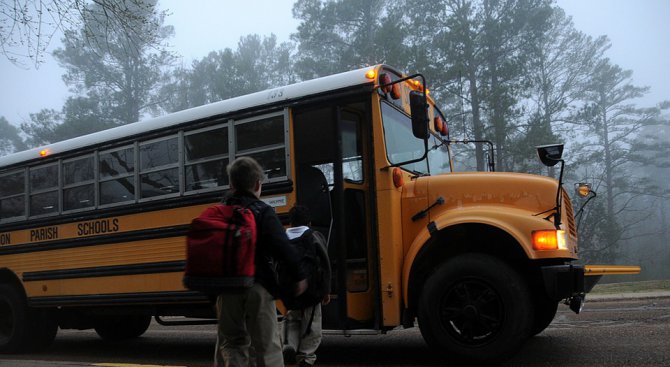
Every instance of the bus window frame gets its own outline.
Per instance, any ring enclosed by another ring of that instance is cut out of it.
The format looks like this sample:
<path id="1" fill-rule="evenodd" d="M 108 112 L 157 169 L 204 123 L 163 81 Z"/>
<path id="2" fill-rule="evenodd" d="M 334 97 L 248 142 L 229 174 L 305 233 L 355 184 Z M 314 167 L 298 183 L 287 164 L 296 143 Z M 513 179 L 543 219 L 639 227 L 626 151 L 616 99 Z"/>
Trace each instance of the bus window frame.
<path id="1" fill-rule="evenodd" d="M 229 185 L 223 185 L 192 190 L 188 190 L 187 186 L 186 177 L 187 166 L 193 166 L 204 163 L 212 162 L 224 159 L 228 162 L 224 167 L 223 175 L 227 175 L 226 168 L 229 163 L 230 163 L 232 139 L 230 126 L 233 124 L 233 120 L 221 120 L 221 122 L 217 124 L 197 129 L 183 131 L 182 143 L 180 145 L 183 150 L 183 162 L 181 166 L 183 167 L 183 194 L 184 196 L 210 192 L 229 188 Z M 216 155 L 189 161 L 186 156 L 187 152 L 186 145 L 186 140 L 188 136 L 198 134 L 209 131 L 221 129 L 223 127 L 227 132 L 227 147 L 226 154 L 222 155 Z"/>
<path id="2" fill-rule="evenodd" d="M 141 203 L 181 196 L 182 194 L 184 180 L 182 166 L 183 146 L 182 131 L 147 140 L 137 141 L 137 149 L 135 153 L 137 164 L 135 185 L 136 197 L 136 202 Z M 154 166 L 148 169 L 142 169 L 141 150 L 142 146 L 164 141 L 168 141 L 175 138 L 177 147 L 177 158 L 176 162 L 172 162 L 161 166 Z M 142 175 L 150 174 L 163 171 L 172 170 L 177 168 L 177 191 L 148 197 L 142 197 Z"/>
<path id="3" fill-rule="evenodd" d="M 61 174 L 60 159 L 53 162 L 31 166 L 28 167 L 27 177 L 28 181 L 27 188 L 27 200 L 28 218 L 35 219 L 61 215 L 62 207 L 61 208 L 62 197 Z M 32 184 L 31 175 L 33 171 L 49 167 L 51 166 L 55 166 L 57 172 L 56 185 L 47 188 L 35 190 L 32 189 Z M 36 195 L 46 194 L 56 191 L 56 209 L 50 212 L 34 215 L 32 215 L 32 198 Z"/>
<path id="4" fill-rule="evenodd" d="M 5 196 L 0 197 L 0 201 L 15 197 L 22 196 L 23 198 L 24 209 L 23 210 L 23 215 L 19 216 L 7 217 L 8 218 L 3 217 L 0 211 L 0 223 L 8 223 L 25 220 L 28 218 L 29 207 L 28 194 L 28 167 L 24 167 L 17 169 L 8 171 L 0 173 L 0 182 L 4 182 L 3 178 L 15 174 L 23 172 L 23 190 L 20 192 L 22 193 Z"/>
<path id="5" fill-rule="evenodd" d="M 243 156 L 249 156 L 255 153 L 277 150 L 279 148 L 283 148 L 284 152 L 284 157 L 285 175 L 272 178 L 266 177 L 264 184 L 270 183 L 287 181 L 291 175 L 291 162 L 289 124 L 289 113 L 288 108 L 284 108 L 280 111 L 267 113 L 233 121 L 230 125 L 231 130 L 229 136 L 232 141 L 230 145 L 231 153 L 231 157 L 237 158 Z M 238 143 L 236 127 L 241 125 L 263 120 L 270 119 L 281 115 L 283 119 L 283 143 L 279 143 L 270 145 L 265 145 L 244 150 L 238 150 Z M 267 174 L 268 167 L 264 166 L 263 162 L 259 162 Z"/>
<path id="6" fill-rule="evenodd" d="M 139 170 L 138 143 L 137 141 L 133 141 L 129 144 L 120 146 L 111 149 L 101 150 L 97 152 L 96 168 L 98 173 L 98 178 L 96 182 L 97 202 L 97 209 L 101 209 L 131 204 L 132 203 L 137 203 L 138 191 L 138 187 L 137 183 L 139 179 L 138 174 Z M 127 149 L 133 148 L 133 171 L 130 173 L 125 173 L 114 176 L 102 177 L 99 167 L 100 167 L 100 156 L 104 154 L 110 153 Z M 102 183 L 116 180 L 122 178 L 126 178 L 131 176 L 134 187 L 133 188 L 133 198 L 128 200 L 104 204 L 102 202 L 102 191 L 100 187 Z"/>
<path id="7" fill-rule="evenodd" d="M 97 183 L 99 182 L 98 177 L 98 157 L 96 152 L 91 152 L 93 153 L 79 155 L 75 157 L 61 160 L 60 168 L 61 174 L 61 195 L 61 213 L 65 214 L 68 213 L 73 213 L 94 210 L 98 207 L 98 187 Z M 65 183 L 65 165 L 71 162 L 85 159 L 90 157 L 92 160 L 93 178 L 89 180 L 76 182 L 68 184 Z M 87 207 L 67 210 L 65 208 L 65 202 L 66 198 L 65 191 L 73 188 L 80 187 L 92 184 L 93 188 L 93 204 Z"/>

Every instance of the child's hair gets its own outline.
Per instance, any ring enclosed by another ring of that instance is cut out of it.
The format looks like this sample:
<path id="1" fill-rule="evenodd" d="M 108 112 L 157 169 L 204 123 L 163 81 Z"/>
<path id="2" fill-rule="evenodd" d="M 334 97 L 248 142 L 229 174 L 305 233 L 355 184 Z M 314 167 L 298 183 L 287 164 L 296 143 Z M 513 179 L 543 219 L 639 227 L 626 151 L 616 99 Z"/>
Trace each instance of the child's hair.
<path id="1" fill-rule="evenodd" d="M 227 166 L 227 171 L 230 184 L 235 190 L 252 192 L 254 190 L 256 182 L 264 180 L 264 173 L 262 168 L 258 162 L 252 158 L 248 157 L 239 157 Z"/>
<path id="2" fill-rule="evenodd" d="M 289 214 L 290 222 L 292 227 L 303 226 L 307 226 L 310 224 L 311 220 L 310 212 L 308 207 L 300 205 L 296 205 L 290 209 Z"/>

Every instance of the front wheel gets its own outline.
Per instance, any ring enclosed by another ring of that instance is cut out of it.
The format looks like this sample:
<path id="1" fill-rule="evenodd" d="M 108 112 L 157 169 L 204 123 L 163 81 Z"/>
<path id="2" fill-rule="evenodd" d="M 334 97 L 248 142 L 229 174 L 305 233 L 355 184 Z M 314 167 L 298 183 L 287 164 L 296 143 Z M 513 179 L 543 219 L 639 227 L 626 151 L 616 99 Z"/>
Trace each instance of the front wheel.
<path id="1" fill-rule="evenodd" d="M 479 365 L 497 364 L 513 355 L 529 336 L 533 319 L 533 308 L 528 287 L 518 273 L 502 260 L 483 254 L 467 254 L 451 259 L 439 267 L 435 273 L 428 279 L 419 300 L 418 319 L 421 332 L 428 345 L 444 360 Z"/>
<path id="2" fill-rule="evenodd" d="M 545 295 L 540 293 L 534 297 L 535 316 L 530 336 L 534 336 L 540 333 L 550 325 L 554 318 L 557 312 L 559 302 L 550 299 Z"/>

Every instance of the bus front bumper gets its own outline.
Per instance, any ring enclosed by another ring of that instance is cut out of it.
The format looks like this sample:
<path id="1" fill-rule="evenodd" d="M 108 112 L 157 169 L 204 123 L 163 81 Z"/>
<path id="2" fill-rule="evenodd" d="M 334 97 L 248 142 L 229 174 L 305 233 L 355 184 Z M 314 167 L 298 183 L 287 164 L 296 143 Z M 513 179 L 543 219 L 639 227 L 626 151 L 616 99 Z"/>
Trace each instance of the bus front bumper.
<path id="1" fill-rule="evenodd" d="M 541 268 L 546 293 L 552 300 L 559 301 L 565 299 L 570 308 L 577 313 L 581 310 L 585 298 L 585 294 L 591 291 L 603 275 L 639 274 L 642 269 L 638 266 L 596 265 L 567 265 L 546 266 Z"/>

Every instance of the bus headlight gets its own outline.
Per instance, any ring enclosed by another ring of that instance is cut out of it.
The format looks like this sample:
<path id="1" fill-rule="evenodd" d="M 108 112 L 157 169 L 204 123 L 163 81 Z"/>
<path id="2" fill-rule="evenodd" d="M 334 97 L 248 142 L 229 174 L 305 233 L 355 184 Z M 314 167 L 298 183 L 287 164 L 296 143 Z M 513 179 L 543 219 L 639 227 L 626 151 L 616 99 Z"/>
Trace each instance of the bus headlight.
<path id="1" fill-rule="evenodd" d="M 561 230 L 538 230 L 532 232 L 532 241 L 533 249 L 539 251 L 564 250 L 568 250 L 565 235 L 565 231 Z"/>

